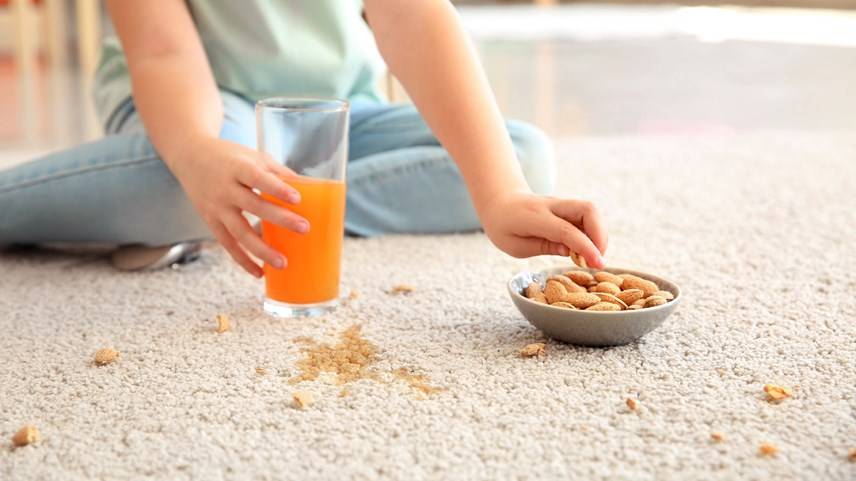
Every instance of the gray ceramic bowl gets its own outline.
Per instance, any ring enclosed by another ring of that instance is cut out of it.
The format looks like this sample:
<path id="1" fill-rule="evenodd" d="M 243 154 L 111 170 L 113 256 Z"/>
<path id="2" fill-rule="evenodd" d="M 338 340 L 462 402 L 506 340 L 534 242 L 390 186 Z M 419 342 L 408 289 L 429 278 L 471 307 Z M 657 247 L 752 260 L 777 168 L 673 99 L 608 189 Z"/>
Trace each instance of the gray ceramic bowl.
<path id="1" fill-rule="evenodd" d="M 628 269 L 616 268 L 605 268 L 601 270 L 613 273 L 629 273 L 655 282 L 663 290 L 669 291 L 674 295 L 674 299 L 662 305 L 646 309 L 601 312 L 569 309 L 556 307 L 531 301 L 521 293 L 530 282 L 539 282 L 543 287 L 547 277 L 574 269 L 583 270 L 593 273 L 598 271 L 565 266 L 552 268 L 536 273 L 525 271 L 518 273 L 508 283 L 507 287 L 513 302 L 527 320 L 551 338 L 578 345 L 593 346 L 607 346 L 627 344 L 638 339 L 660 326 L 681 301 L 681 292 L 677 285 L 665 279 L 649 274 Z"/>

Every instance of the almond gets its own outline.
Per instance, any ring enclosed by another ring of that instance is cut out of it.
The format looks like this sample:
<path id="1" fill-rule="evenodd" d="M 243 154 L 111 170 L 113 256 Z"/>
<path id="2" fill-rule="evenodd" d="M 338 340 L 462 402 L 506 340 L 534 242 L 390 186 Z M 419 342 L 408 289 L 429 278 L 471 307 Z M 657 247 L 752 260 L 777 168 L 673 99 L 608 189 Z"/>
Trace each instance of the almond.
<path id="1" fill-rule="evenodd" d="M 628 308 L 627 304 L 622 301 L 616 296 L 608 293 L 602 292 L 594 292 L 593 294 L 597 295 L 600 298 L 601 302 L 609 302 L 618 305 L 622 310 Z"/>
<path id="2" fill-rule="evenodd" d="M 576 307 L 571 304 L 567 302 L 561 301 L 560 301 L 550 304 L 550 305 L 554 307 L 558 307 L 576 310 Z"/>
<path id="3" fill-rule="evenodd" d="M 527 345 L 520 350 L 518 354 L 522 357 L 532 357 L 544 355 L 546 351 L 546 345 L 543 343 L 533 343 Z"/>
<path id="4" fill-rule="evenodd" d="M 314 402 L 314 398 L 312 394 L 307 392 L 298 391 L 293 393 L 293 397 L 294 405 L 300 409 L 304 409 L 310 405 Z"/>
<path id="5" fill-rule="evenodd" d="M 231 329 L 230 321 L 229 317 L 224 314 L 217 314 L 216 318 L 218 325 L 215 331 L 218 333 L 223 333 Z"/>
<path id="6" fill-rule="evenodd" d="M 621 292 L 621 289 L 616 285 L 610 282 L 606 281 L 600 281 L 594 288 L 594 292 L 604 292 L 609 293 L 615 295 Z"/>
<path id="7" fill-rule="evenodd" d="M 588 267 L 586 261 L 584 257 L 577 253 L 572 252 L 569 256 L 574 263 L 576 265 L 583 268 L 587 268 Z"/>
<path id="8" fill-rule="evenodd" d="M 34 426 L 24 426 L 12 436 L 12 444 L 17 447 L 25 446 L 36 442 L 41 438 L 38 429 Z"/>
<path id="9" fill-rule="evenodd" d="M 567 289 L 565 287 L 561 282 L 553 280 L 547 280 L 546 286 L 544 290 L 544 294 L 548 303 L 552 304 L 552 303 L 566 300 L 568 293 Z"/>
<path id="10" fill-rule="evenodd" d="M 638 289 L 642 290 L 645 296 L 648 297 L 656 293 L 659 289 L 657 285 L 653 282 L 631 274 L 620 274 L 619 277 L 623 278 L 622 289 Z"/>
<path id="11" fill-rule="evenodd" d="M 585 292 L 585 288 L 582 287 L 573 282 L 572 280 L 565 276 L 561 275 L 557 275 L 553 276 L 549 276 L 548 280 L 554 280 L 559 282 L 563 284 L 568 292 Z"/>
<path id="12" fill-rule="evenodd" d="M 620 277 L 614 274 L 605 271 L 601 271 L 594 274 L 593 278 L 599 282 L 610 282 L 614 284 L 619 287 L 621 287 L 624 280 Z"/>
<path id="13" fill-rule="evenodd" d="M 596 295 L 591 293 L 576 292 L 574 293 L 568 293 L 564 300 L 567 302 L 580 309 L 585 309 L 600 302 L 600 298 Z"/>
<path id="14" fill-rule="evenodd" d="M 621 300 L 626 304 L 630 305 L 639 300 L 644 298 L 644 294 L 642 290 L 638 289 L 628 289 L 616 294 L 616 297 Z"/>
<path id="15" fill-rule="evenodd" d="M 547 300 L 543 292 L 539 292 L 534 296 L 536 297 L 531 298 L 532 301 L 544 304 L 548 304 Z"/>
<path id="16" fill-rule="evenodd" d="M 585 309 L 585 310 L 590 311 L 619 311 L 622 309 L 619 305 L 608 302 L 599 302 Z"/>
<path id="17" fill-rule="evenodd" d="M 638 408 L 638 404 L 636 400 L 631 398 L 627 398 L 626 400 L 626 404 L 628 408 L 632 411 L 636 411 Z"/>
<path id="18" fill-rule="evenodd" d="M 772 402 L 779 402 L 787 398 L 792 396 L 792 390 L 788 387 L 772 384 L 767 384 L 762 388 L 767 395 L 767 401 Z"/>
<path id="19" fill-rule="evenodd" d="M 644 308 L 640 305 L 632 304 L 634 305 L 629 305 L 627 309 L 630 310 L 636 310 Z"/>
<path id="20" fill-rule="evenodd" d="M 723 433 L 719 432 L 712 432 L 710 436 L 711 436 L 711 440 L 718 443 L 724 441 L 725 437 Z"/>
<path id="21" fill-rule="evenodd" d="M 774 444 L 765 442 L 760 444 L 759 449 L 759 454 L 768 457 L 772 457 L 776 455 L 778 451 L 778 449 Z"/>
<path id="22" fill-rule="evenodd" d="M 101 366 L 109 364 L 115 361 L 119 356 L 119 352 L 111 348 L 103 348 L 98 350 L 95 354 L 94 359 L 95 365 Z"/>
<path id="23" fill-rule="evenodd" d="M 645 307 L 646 298 L 642 298 L 632 303 L 631 306 L 635 306 L 639 308 L 641 308 Z"/>
<path id="24" fill-rule="evenodd" d="M 536 282 L 531 282 L 524 290 L 524 296 L 531 299 L 537 296 L 537 294 L 542 294 L 542 290 L 540 284 Z"/>
<path id="25" fill-rule="evenodd" d="M 580 286 L 587 286 L 595 282 L 594 276 L 588 272 L 580 270 L 571 270 L 562 274 L 567 277 L 575 283 Z"/>
<path id="26" fill-rule="evenodd" d="M 660 290 L 653 294 L 654 295 L 662 297 L 668 301 L 674 299 L 674 295 L 669 291 Z"/>
<path id="27" fill-rule="evenodd" d="M 644 307 L 653 307 L 661 305 L 666 303 L 667 301 L 663 298 L 659 296 L 651 295 L 653 296 L 648 297 L 645 301 Z"/>

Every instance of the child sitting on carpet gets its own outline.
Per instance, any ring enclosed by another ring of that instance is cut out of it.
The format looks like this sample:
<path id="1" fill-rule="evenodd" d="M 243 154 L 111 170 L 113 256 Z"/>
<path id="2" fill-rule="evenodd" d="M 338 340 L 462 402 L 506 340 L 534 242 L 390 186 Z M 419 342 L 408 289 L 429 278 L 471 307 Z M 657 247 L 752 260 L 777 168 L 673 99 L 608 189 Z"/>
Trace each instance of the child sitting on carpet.
<path id="1" fill-rule="evenodd" d="M 350 153 L 347 180 L 346 231 L 367 236 L 393 232 L 438 233 L 482 228 L 496 246 L 514 257 L 579 252 L 591 267 L 600 267 L 607 242 L 606 231 L 593 205 L 586 201 L 548 197 L 555 180 L 550 144 L 542 131 L 521 122 L 504 122 L 474 51 L 451 4 L 445 0 L 250 0 L 166 0 L 154 2 L 106 1 L 118 38 L 106 38 L 96 78 L 95 101 L 107 135 L 103 139 L 37 159 L 0 173 L 0 243 L 92 242 L 145 246 L 150 255 L 140 267 L 167 264 L 180 258 L 202 239 L 213 236 L 248 273 L 261 277 L 262 271 L 248 253 L 273 266 L 285 266 L 288 260 L 266 244 L 241 213 L 245 211 L 300 233 L 312 228 L 304 218 L 260 199 L 253 189 L 285 199 L 296 192 L 277 176 L 283 167 L 262 160 L 255 150 L 254 101 L 275 95 L 335 97 L 351 101 Z M 416 107 L 385 104 L 377 87 L 384 60 L 411 97 Z"/>

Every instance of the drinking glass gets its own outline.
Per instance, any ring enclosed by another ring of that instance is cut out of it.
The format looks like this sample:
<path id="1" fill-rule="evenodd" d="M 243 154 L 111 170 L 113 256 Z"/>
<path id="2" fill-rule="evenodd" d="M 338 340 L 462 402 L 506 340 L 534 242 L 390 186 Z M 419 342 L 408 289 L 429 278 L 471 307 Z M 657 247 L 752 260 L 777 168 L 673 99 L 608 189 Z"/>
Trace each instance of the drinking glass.
<path id="1" fill-rule="evenodd" d="M 264 264 L 265 286 L 264 311 L 279 317 L 289 317 L 324 314 L 338 305 L 339 295 L 340 265 L 344 227 L 345 197 L 346 191 L 345 180 L 348 146 L 349 103 L 335 99 L 293 98 L 277 97 L 260 100 L 256 105 L 258 149 L 279 163 L 291 169 L 295 174 L 282 179 L 301 193 L 299 204 L 288 204 L 265 193 L 260 194 L 265 199 L 290 210 L 307 219 L 310 225 L 308 233 L 301 234 L 262 220 L 262 239 L 286 257 L 286 268 L 278 269 Z"/>

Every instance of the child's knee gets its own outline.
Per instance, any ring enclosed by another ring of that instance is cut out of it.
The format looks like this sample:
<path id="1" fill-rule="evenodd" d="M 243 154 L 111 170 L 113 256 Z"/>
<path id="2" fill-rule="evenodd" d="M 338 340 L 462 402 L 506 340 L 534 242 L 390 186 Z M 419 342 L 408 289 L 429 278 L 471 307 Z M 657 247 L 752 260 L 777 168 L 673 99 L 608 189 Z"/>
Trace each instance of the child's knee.
<path id="1" fill-rule="evenodd" d="M 555 164 L 552 143 L 545 133 L 538 128 L 530 124 L 518 121 L 509 121 L 507 125 L 513 143 L 524 175 L 531 189 L 537 194 L 551 194 L 554 190 L 556 181 Z"/>

